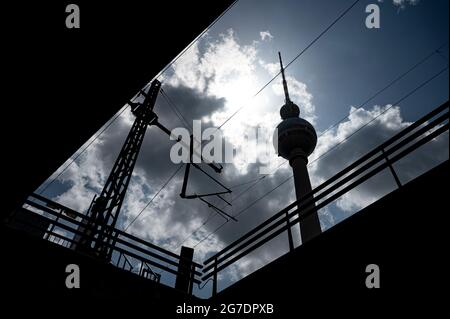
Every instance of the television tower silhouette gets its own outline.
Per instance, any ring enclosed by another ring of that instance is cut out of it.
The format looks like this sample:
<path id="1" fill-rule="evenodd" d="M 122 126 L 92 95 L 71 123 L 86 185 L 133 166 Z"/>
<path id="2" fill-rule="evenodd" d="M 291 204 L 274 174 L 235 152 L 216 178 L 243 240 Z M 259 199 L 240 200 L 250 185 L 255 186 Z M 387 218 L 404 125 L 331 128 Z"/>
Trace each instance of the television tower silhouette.
<path id="1" fill-rule="evenodd" d="M 300 117 L 300 110 L 298 106 L 291 101 L 285 76 L 284 69 L 280 52 L 278 52 L 281 70 L 283 86 L 285 95 L 285 103 L 280 110 L 282 121 L 277 127 L 277 137 L 274 136 L 274 143 L 277 147 L 278 155 L 288 160 L 293 170 L 295 189 L 297 200 L 303 199 L 307 200 L 312 190 L 311 184 L 307 168 L 308 157 L 315 149 L 317 142 L 317 135 L 315 130 L 311 123 Z M 300 227 L 302 242 L 306 242 L 317 235 L 321 233 L 320 221 L 319 221 L 317 210 L 305 218 L 300 223 Z M 315 210 L 315 205 L 314 203 L 306 209 L 311 208 Z"/>

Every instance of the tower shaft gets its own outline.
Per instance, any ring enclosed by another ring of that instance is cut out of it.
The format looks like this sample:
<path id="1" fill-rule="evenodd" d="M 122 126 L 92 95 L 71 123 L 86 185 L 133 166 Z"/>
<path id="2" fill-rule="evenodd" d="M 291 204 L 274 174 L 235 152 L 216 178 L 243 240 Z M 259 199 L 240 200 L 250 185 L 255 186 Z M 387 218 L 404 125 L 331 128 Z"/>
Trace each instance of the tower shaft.
<path id="1" fill-rule="evenodd" d="M 307 167 L 307 159 L 300 157 L 296 157 L 289 162 L 293 170 L 294 181 L 295 187 L 296 196 L 297 200 L 306 200 L 312 196 L 307 197 L 305 196 L 311 193 L 312 189 L 308 172 Z M 304 243 L 321 233 L 320 221 L 319 220 L 315 203 L 312 203 L 311 205 L 305 208 L 306 210 L 312 208 L 312 210 L 307 217 L 301 220 L 300 225 L 300 229 L 301 233 L 302 243 Z M 301 217 L 301 211 L 300 214 Z"/>

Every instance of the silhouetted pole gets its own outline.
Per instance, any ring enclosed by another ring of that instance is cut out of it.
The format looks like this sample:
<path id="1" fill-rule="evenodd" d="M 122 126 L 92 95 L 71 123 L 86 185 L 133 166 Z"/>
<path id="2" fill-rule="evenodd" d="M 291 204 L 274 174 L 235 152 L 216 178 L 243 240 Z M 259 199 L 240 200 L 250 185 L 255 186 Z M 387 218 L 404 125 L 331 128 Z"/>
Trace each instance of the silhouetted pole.
<path id="1" fill-rule="evenodd" d="M 193 259 L 194 249 L 188 247 L 182 246 L 181 249 L 180 258 L 177 277 L 176 276 L 175 288 L 184 292 L 189 293 L 192 289 L 193 282 L 190 280 L 192 279 L 191 272 L 193 271 L 192 267 L 192 263 Z"/>

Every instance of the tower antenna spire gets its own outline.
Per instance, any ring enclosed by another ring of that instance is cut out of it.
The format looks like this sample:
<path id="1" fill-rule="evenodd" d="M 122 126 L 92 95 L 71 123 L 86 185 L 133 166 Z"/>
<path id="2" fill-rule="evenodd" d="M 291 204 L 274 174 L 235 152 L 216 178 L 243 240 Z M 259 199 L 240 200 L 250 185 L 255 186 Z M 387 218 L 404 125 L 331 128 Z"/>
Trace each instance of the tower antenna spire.
<path id="1" fill-rule="evenodd" d="M 285 95 L 285 103 L 287 103 L 291 101 L 289 95 L 288 88 L 285 76 L 284 69 L 282 61 L 281 54 L 282 53 L 278 52 L 280 64 L 282 76 L 283 82 L 284 91 Z"/>

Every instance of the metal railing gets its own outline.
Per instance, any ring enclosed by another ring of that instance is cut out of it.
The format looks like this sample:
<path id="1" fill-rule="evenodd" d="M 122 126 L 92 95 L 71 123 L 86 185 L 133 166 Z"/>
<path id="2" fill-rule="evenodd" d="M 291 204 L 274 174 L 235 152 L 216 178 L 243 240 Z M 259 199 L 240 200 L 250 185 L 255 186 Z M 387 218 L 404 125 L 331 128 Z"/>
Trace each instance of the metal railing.
<path id="1" fill-rule="evenodd" d="M 449 129 L 449 103 L 446 102 L 368 153 L 314 189 L 301 200 L 297 200 L 268 219 L 220 251 L 204 261 L 202 281 L 213 279 L 212 291 L 213 297 L 217 292 L 217 279 L 218 273 L 263 245 L 283 233 L 287 231 L 290 253 L 294 248 L 291 227 L 297 224 L 309 215 L 326 206 L 369 179 L 388 168 L 392 174 L 398 187 L 403 186 L 394 169 L 393 164 L 423 145 L 429 142 Z M 316 204 L 315 208 L 312 203 Z"/>
<path id="2" fill-rule="evenodd" d="M 117 267 L 132 272 L 134 268 L 129 259 L 136 260 L 141 264 L 141 269 L 138 274 L 145 278 L 160 282 L 161 275 L 155 273 L 150 267 L 151 266 L 167 272 L 177 276 L 188 276 L 191 281 L 191 286 L 201 283 L 200 277 L 202 265 L 190 260 L 187 262 L 188 266 L 181 266 L 179 261 L 183 258 L 176 254 L 144 240 L 110 226 L 106 226 L 111 232 L 114 239 L 114 244 L 110 244 L 106 243 L 118 257 L 117 261 L 112 263 Z M 77 235 L 95 242 L 98 238 L 81 231 L 90 219 L 90 217 L 79 213 L 67 207 L 42 196 L 37 194 L 32 194 L 25 202 L 21 209 L 26 209 L 30 213 L 41 214 L 40 218 L 47 223 L 45 229 L 35 223 L 29 222 L 24 219 L 17 221 L 30 227 L 37 228 L 44 233 L 43 239 L 53 242 L 67 248 L 72 249 L 78 242 L 74 239 Z M 60 230 L 58 233 L 54 231 L 56 227 Z M 95 254 L 90 256 L 95 258 Z"/>
<path id="3" fill-rule="evenodd" d="M 161 275 L 154 272 L 148 264 L 144 262 L 145 263 L 141 263 L 141 266 L 139 271 L 139 275 L 145 278 L 158 282 L 160 282 Z"/>
<path id="4" fill-rule="evenodd" d="M 123 268 L 121 269 L 127 270 L 131 272 L 133 272 L 133 266 L 127 257 L 123 253 L 119 253 L 119 257 L 116 263 L 116 266 L 119 268 Z M 123 259 L 123 263 L 121 266 L 120 263 Z M 128 265 L 128 270 L 127 268 Z"/>
<path id="5" fill-rule="evenodd" d="M 113 243 L 103 243 L 113 250 L 117 259 L 113 265 L 159 283 L 161 275 L 154 272 L 151 267 L 157 268 L 177 276 L 189 276 L 190 284 L 188 293 L 192 294 L 193 285 L 212 281 L 213 296 L 217 293 L 218 273 L 286 231 L 290 252 L 294 250 L 294 245 L 291 228 L 311 214 L 333 202 L 348 192 L 386 169 L 390 171 L 398 188 L 403 186 L 394 168 L 393 164 L 423 145 L 449 130 L 449 102 L 446 102 L 351 164 L 304 196 L 303 200 L 295 201 L 223 249 L 207 259 L 201 265 L 190 260 L 186 266 L 181 266 L 181 256 L 111 226 L 105 226 L 112 235 Z M 76 237 L 82 236 L 94 242 L 98 239 L 82 230 L 92 218 L 37 194 L 32 194 L 25 202 L 22 208 L 33 214 L 39 214 L 43 222 L 38 224 L 22 219 L 17 221 L 27 226 L 35 228 L 45 234 L 42 238 L 72 250 L 77 243 Z M 131 261 L 136 261 L 141 264 L 135 269 Z"/>

